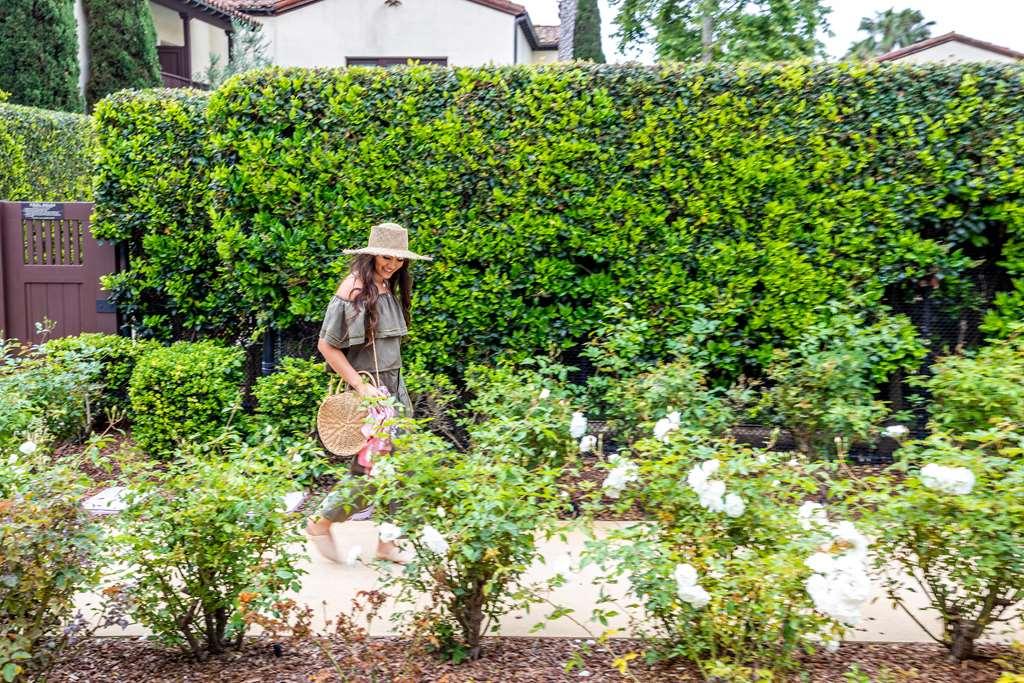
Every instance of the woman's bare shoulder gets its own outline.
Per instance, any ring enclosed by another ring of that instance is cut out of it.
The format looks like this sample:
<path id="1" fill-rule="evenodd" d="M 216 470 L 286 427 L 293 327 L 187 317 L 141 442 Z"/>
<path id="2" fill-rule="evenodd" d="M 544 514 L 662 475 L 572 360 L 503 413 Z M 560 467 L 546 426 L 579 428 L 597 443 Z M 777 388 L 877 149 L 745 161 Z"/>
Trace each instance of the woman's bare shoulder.
<path id="1" fill-rule="evenodd" d="M 339 285 L 336 294 L 340 299 L 351 300 L 354 293 L 359 291 L 361 288 L 361 283 L 354 273 L 349 273 Z"/>

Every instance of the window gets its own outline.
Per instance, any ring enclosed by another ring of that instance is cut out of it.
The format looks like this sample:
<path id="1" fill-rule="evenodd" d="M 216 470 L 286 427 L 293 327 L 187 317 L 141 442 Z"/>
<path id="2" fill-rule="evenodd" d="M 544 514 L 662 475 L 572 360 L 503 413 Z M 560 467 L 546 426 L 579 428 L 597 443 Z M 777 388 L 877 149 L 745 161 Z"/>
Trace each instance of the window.
<path id="1" fill-rule="evenodd" d="M 376 66 L 381 67 L 404 66 L 410 61 L 417 62 L 421 64 L 432 64 L 442 66 L 447 66 L 447 57 L 347 57 L 346 62 L 347 66 Z"/>

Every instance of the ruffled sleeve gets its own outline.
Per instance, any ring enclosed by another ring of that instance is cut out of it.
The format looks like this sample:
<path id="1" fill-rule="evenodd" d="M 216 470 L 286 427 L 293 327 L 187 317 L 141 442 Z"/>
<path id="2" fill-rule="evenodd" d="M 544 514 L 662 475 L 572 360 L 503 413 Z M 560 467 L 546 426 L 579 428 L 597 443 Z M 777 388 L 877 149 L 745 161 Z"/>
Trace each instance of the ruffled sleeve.
<path id="1" fill-rule="evenodd" d="M 357 311 L 354 304 L 335 295 L 328 305 L 319 335 L 330 345 L 339 349 L 344 349 L 365 343 L 365 311 Z"/>

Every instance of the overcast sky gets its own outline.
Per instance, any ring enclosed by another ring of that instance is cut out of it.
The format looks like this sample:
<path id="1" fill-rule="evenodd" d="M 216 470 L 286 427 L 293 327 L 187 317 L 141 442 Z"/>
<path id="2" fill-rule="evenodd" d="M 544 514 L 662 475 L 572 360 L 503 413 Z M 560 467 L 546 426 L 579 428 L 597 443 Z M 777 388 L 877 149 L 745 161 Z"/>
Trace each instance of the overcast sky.
<path id="1" fill-rule="evenodd" d="M 926 19 L 936 21 L 932 29 L 933 36 L 953 31 L 1024 52 L 1024 0 L 832 0 L 825 3 L 832 7 L 829 22 L 834 36 L 822 38 L 830 55 L 834 57 L 842 57 L 852 42 L 864 36 L 856 31 L 861 18 L 889 8 L 901 9 L 914 8 L 922 12 Z M 617 42 L 611 36 L 616 29 L 612 21 L 615 11 L 608 0 L 599 0 L 604 34 L 604 50 L 610 61 L 624 61 L 629 58 L 616 54 Z M 516 0 L 527 7 L 535 24 L 558 24 L 557 0 Z M 651 61 L 650 49 L 639 52 L 640 61 Z"/>

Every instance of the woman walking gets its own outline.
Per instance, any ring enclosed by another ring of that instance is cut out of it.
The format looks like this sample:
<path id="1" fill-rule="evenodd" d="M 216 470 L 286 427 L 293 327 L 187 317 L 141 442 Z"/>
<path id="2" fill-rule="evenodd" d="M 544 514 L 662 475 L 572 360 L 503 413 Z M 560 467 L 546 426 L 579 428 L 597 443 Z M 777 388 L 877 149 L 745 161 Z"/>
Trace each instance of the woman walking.
<path id="1" fill-rule="evenodd" d="M 344 251 L 355 256 L 347 274 L 329 303 L 321 329 L 318 349 L 332 369 L 360 395 L 366 397 L 382 396 L 384 392 L 379 388 L 363 381 L 360 371 L 371 374 L 403 408 L 407 417 L 412 415 L 412 405 L 401 374 L 401 342 L 409 327 L 412 282 L 408 266 L 410 260 L 432 260 L 408 250 L 408 233 L 398 224 L 385 223 L 372 227 L 367 247 Z M 307 524 L 307 532 L 322 555 L 334 561 L 339 561 L 330 533 L 331 523 L 344 521 L 351 517 L 352 505 L 340 504 L 325 510 L 320 518 Z M 402 561 L 394 543 L 378 542 L 376 558 L 396 562 Z M 365 471 L 353 460 L 352 474 L 364 475 Z"/>

